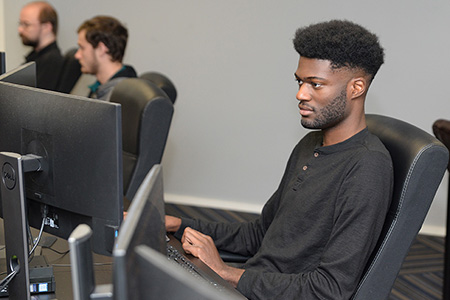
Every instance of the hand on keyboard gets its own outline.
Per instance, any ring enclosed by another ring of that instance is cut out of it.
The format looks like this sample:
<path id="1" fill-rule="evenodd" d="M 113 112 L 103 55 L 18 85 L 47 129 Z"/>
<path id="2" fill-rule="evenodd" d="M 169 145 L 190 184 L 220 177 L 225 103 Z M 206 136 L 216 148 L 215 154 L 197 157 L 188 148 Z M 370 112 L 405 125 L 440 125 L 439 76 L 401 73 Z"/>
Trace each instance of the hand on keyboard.
<path id="1" fill-rule="evenodd" d="M 238 282 L 245 270 L 231 267 L 223 262 L 220 256 L 212 238 L 202 233 L 191 228 L 186 228 L 181 241 L 185 251 L 200 259 L 213 270 L 226 280 L 236 287 Z"/>

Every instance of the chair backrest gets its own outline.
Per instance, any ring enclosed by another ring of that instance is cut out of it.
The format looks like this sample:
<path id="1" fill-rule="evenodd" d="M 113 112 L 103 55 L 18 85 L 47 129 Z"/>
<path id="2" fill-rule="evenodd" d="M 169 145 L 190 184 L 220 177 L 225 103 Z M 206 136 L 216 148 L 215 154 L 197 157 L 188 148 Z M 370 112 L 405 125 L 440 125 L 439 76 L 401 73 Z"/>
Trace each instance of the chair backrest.
<path id="1" fill-rule="evenodd" d="M 143 180 L 154 164 L 159 164 L 161 162 L 167 139 L 173 114 L 173 106 L 167 95 L 159 88 L 150 82 L 139 78 L 129 78 L 123 80 L 115 86 L 111 95 L 110 101 L 121 104 L 122 106 L 122 133 L 123 155 L 123 180 L 124 194 L 128 200 L 133 199 L 135 193 Z"/>
<path id="2" fill-rule="evenodd" d="M 433 132 L 437 139 L 441 141 L 449 150 L 450 148 L 450 121 L 448 120 L 442 119 L 438 119 L 433 123 L 432 128 Z M 448 166 L 447 164 L 447 168 L 450 172 L 450 160 Z"/>
<path id="3" fill-rule="evenodd" d="M 446 147 L 432 135 L 408 123 L 389 117 L 377 115 L 366 115 L 369 131 L 378 136 L 390 153 L 392 158 L 394 169 L 394 188 L 392 202 L 380 238 L 367 266 L 363 276 L 352 299 L 386 299 L 389 295 L 398 273 L 411 245 L 420 229 L 446 169 L 449 155 Z"/>
<path id="4" fill-rule="evenodd" d="M 169 98 L 172 102 L 174 104 L 177 97 L 177 91 L 174 85 L 170 79 L 164 75 L 160 73 L 156 72 L 148 72 L 141 74 L 139 77 L 143 79 L 147 80 L 153 83 L 167 94 Z"/>
<path id="5" fill-rule="evenodd" d="M 65 53 L 64 58 L 64 62 L 63 67 L 57 86 L 57 91 L 66 93 L 70 93 L 73 88 L 77 82 L 81 75 L 81 66 L 77 59 L 74 56 L 77 51 L 77 48 L 71 48 Z"/>

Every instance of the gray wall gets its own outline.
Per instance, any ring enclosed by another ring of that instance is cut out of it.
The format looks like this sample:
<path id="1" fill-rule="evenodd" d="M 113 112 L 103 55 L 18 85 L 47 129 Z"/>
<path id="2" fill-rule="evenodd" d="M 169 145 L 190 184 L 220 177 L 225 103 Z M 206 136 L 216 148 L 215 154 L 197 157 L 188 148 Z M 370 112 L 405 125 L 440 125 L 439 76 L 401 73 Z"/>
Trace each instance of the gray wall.
<path id="1" fill-rule="evenodd" d="M 297 27 L 333 18 L 345 18 L 359 23 L 377 33 L 386 51 L 386 61 L 371 88 L 367 102 L 367 112 L 389 115 L 410 122 L 431 133 L 431 124 L 438 118 L 450 118 L 447 89 L 450 66 L 449 48 L 450 44 L 450 2 L 442 0 L 389 1 L 385 0 L 373 1 L 356 0 L 342 1 L 327 0 L 307 1 L 231 0 L 227 1 L 197 0 L 138 1 L 134 0 L 80 0 L 76 1 L 52 0 L 59 13 L 61 22 L 59 37 L 60 47 L 65 50 L 76 45 L 76 28 L 84 20 L 98 14 L 114 15 L 129 27 L 130 37 L 125 61 L 134 65 L 140 73 L 152 70 L 161 72 L 172 78 L 179 92 L 174 119 L 164 159 L 165 187 L 168 200 L 234 208 L 245 210 L 258 210 L 277 187 L 291 149 L 306 132 L 300 125 L 295 95 L 297 87 L 293 77 L 298 58 L 290 42 Z M 4 1 L 6 46 L 8 69 L 20 64 L 27 49 L 21 45 L 16 33 L 19 10 L 26 0 Z M 447 179 L 445 178 L 426 221 L 427 228 L 441 234 L 445 218 Z"/>

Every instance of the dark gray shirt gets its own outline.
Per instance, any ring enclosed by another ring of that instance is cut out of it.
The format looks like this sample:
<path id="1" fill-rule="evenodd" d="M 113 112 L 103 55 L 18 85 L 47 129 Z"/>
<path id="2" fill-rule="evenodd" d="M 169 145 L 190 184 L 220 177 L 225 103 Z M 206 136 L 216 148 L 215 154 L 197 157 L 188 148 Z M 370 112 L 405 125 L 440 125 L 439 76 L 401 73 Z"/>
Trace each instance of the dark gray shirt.
<path id="1" fill-rule="evenodd" d="M 100 100 L 109 101 L 113 90 L 116 85 L 121 81 L 127 78 L 133 78 L 137 77 L 137 74 L 133 67 L 128 65 L 124 65 L 118 72 L 105 83 L 101 84 L 97 81 L 93 84 L 89 86 L 90 90 L 88 97 Z"/>
<path id="2" fill-rule="evenodd" d="M 238 290 L 250 299 L 349 299 L 354 291 L 380 233 L 391 198 L 393 178 L 392 163 L 388 152 L 378 138 L 365 129 L 344 142 L 326 147 L 321 147 L 323 135 L 319 131 L 308 133 L 293 150 L 281 182 L 277 190 L 265 205 L 259 219 L 248 223 L 211 223 L 184 219 L 180 233 L 188 226 L 211 236 L 219 249 L 252 256 L 243 267 L 245 271 L 238 284 Z"/>

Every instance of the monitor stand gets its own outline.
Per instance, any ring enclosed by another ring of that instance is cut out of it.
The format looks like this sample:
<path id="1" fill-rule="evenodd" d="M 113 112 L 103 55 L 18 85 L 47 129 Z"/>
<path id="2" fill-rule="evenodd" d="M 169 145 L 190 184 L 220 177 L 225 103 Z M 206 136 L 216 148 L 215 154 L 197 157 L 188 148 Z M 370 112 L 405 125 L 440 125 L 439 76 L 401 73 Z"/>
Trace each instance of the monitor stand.
<path id="1" fill-rule="evenodd" d="M 26 211 L 26 200 L 24 174 L 27 172 L 40 171 L 40 157 L 33 155 L 27 155 L 23 156 L 15 153 L 0 152 L 1 180 L 1 194 L 4 224 L 6 252 L 6 261 L 8 273 L 16 272 L 15 276 L 8 284 L 9 299 L 16 300 L 30 299 L 30 284 L 28 258 L 28 249 L 26 221 L 27 216 Z"/>

